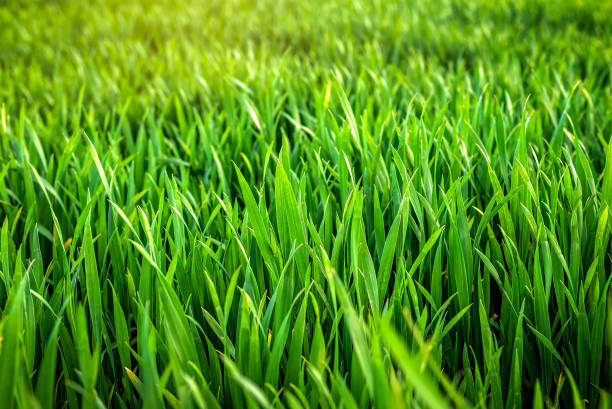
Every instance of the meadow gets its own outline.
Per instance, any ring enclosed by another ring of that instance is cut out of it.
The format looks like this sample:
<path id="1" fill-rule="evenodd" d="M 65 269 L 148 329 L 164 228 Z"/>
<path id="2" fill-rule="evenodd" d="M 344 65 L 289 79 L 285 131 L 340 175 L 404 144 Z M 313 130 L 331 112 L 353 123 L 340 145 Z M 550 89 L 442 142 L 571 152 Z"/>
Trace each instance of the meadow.
<path id="1" fill-rule="evenodd" d="M 612 2 L 591 0 L 435 1 L 260 0 L 131 1 L 9 0 L 0 3 L 0 404 L 7 408 L 436 408 L 607 408 L 612 406 L 612 39 Z"/>

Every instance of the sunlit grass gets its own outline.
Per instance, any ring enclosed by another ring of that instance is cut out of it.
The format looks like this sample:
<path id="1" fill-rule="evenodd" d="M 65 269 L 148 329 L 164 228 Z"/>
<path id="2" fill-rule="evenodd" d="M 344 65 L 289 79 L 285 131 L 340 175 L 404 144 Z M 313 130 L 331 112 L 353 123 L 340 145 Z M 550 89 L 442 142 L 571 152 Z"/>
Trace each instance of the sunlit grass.
<path id="1" fill-rule="evenodd" d="M 0 185 L 0 407 L 283 407 L 287 408 L 532 407 L 608 407 L 612 375 L 611 227 L 612 185 L 612 31 L 610 2 L 475 2 L 442 0 L 433 2 L 265 1 L 132 2 L 98 1 L 90 3 L 59 1 L 0 4 Z"/>

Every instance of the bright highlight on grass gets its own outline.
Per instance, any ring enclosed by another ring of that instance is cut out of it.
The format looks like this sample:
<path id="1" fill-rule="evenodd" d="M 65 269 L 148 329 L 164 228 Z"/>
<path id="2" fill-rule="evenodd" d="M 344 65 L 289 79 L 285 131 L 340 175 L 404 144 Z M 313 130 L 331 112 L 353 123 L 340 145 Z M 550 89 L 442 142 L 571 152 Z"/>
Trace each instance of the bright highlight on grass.
<path id="1" fill-rule="evenodd" d="M 439 0 L 430 2 L 243 0 L 178 1 L 10 1 L 0 4 L 0 406 L 10 408 L 381 408 L 606 408 L 611 405 L 612 369 L 612 67 L 612 4 L 598 1 L 487 1 Z"/>

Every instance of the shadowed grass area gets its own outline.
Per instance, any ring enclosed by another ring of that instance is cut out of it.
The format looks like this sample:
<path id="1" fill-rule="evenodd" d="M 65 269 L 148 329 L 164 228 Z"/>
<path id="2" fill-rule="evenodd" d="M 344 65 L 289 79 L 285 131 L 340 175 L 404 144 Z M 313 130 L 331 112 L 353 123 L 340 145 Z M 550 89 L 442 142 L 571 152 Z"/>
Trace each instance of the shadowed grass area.
<path id="1" fill-rule="evenodd" d="M 523 407 L 609 407 L 612 373 L 611 229 L 612 225 L 612 36 L 612 2 L 358 1 L 92 1 L 59 1 L 9 2 L 0 6 L 0 395 L 6 407 L 282 407 L 286 408 Z"/>

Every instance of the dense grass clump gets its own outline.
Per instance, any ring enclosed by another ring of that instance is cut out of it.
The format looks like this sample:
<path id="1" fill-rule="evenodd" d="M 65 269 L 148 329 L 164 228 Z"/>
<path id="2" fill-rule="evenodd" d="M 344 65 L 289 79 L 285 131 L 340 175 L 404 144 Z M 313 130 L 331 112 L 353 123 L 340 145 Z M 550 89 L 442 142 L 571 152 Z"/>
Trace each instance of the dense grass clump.
<path id="1" fill-rule="evenodd" d="M 432 2 L 247 0 L 169 1 L 7 1 L 0 10 L 0 406 L 25 408 L 134 407 L 432 408 L 609 407 L 612 372 L 612 210 L 612 4 L 607 1 L 489 1 L 437 0 Z"/>

